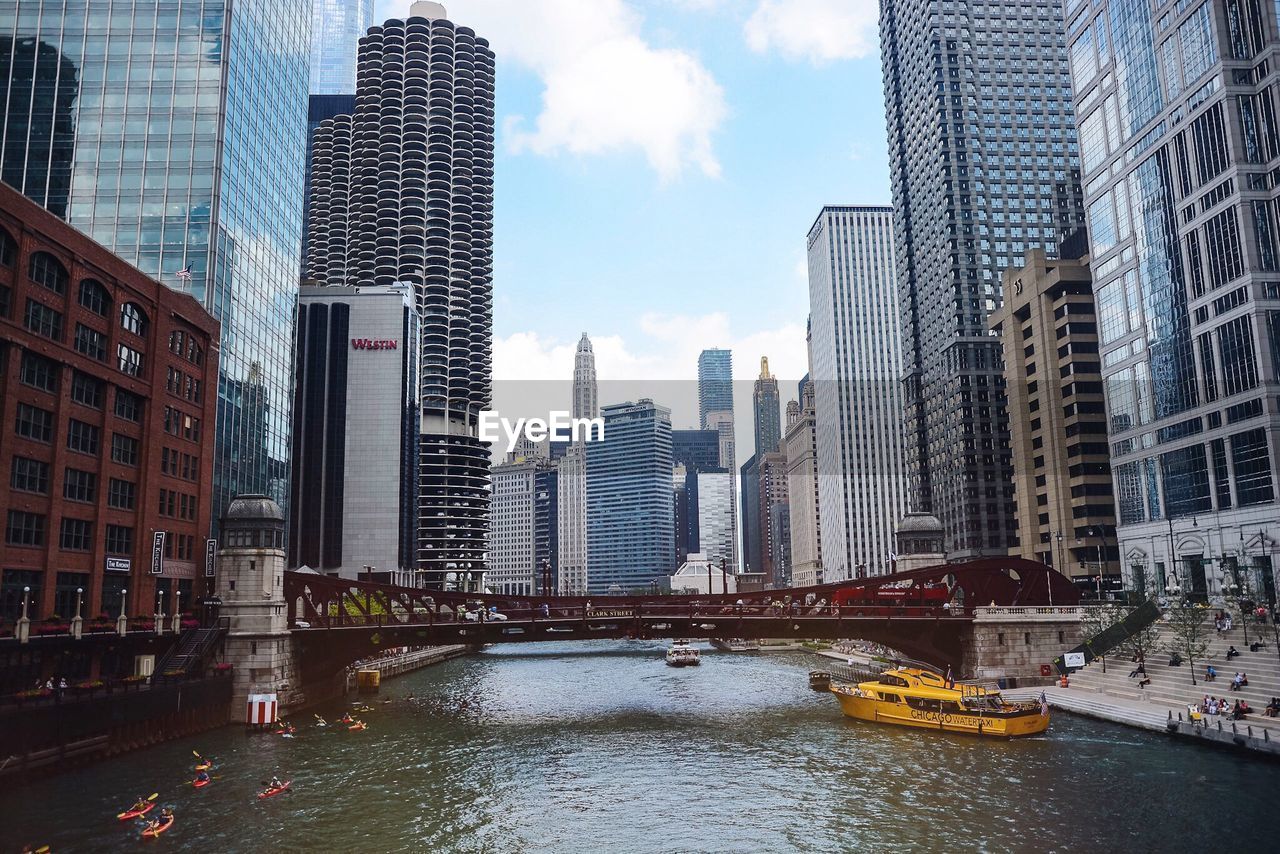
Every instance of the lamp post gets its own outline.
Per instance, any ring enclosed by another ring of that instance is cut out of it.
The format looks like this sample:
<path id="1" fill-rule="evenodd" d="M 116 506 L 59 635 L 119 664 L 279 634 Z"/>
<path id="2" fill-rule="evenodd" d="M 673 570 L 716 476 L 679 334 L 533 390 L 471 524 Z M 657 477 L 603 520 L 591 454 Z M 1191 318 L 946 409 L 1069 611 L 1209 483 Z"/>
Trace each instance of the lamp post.
<path id="1" fill-rule="evenodd" d="M 165 616 L 163 608 L 163 603 L 165 592 L 163 589 L 157 590 L 157 609 L 154 622 L 154 630 L 156 635 L 163 635 L 164 631 L 163 621 Z"/>
<path id="2" fill-rule="evenodd" d="M 1102 526 L 1095 526 L 1094 530 L 1098 537 L 1097 554 L 1098 559 L 1097 574 L 1097 588 L 1099 601 L 1102 601 L 1102 576 L 1105 565 L 1104 560 L 1105 538 L 1105 528 Z"/>
<path id="3" fill-rule="evenodd" d="M 24 586 L 21 616 L 17 622 L 15 630 L 15 634 L 20 644 L 26 644 L 29 640 L 30 625 L 29 612 L 29 602 L 30 586 Z"/>
<path id="4" fill-rule="evenodd" d="M 120 612 L 117 621 L 116 628 L 118 635 L 123 636 L 127 634 L 127 619 L 126 615 L 127 599 L 128 589 L 123 587 L 120 591 L 121 602 L 120 603 Z"/>
<path id="5" fill-rule="evenodd" d="M 82 635 L 83 619 L 81 615 L 82 605 L 83 588 L 79 587 L 76 590 L 77 598 L 75 614 L 71 622 L 71 634 L 74 639 L 80 639 Z"/>
<path id="6" fill-rule="evenodd" d="M 175 587 L 174 594 L 174 611 L 172 621 L 172 630 L 175 635 L 181 633 L 181 615 L 180 600 L 181 592 L 180 588 Z"/>

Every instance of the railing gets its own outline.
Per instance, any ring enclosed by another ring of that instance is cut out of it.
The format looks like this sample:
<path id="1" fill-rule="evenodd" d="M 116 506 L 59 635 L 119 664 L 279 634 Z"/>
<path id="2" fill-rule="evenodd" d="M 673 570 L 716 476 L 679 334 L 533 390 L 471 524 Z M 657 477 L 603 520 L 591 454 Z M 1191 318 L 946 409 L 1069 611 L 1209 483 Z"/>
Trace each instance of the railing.
<path id="1" fill-rule="evenodd" d="M 1084 615 L 1084 609 L 1080 606 L 981 606 L 973 608 L 973 617 L 979 621 L 1035 621 L 1039 620 L 1050 621 L 1060 621 L 1064 619 L 1081 619 Z"/>

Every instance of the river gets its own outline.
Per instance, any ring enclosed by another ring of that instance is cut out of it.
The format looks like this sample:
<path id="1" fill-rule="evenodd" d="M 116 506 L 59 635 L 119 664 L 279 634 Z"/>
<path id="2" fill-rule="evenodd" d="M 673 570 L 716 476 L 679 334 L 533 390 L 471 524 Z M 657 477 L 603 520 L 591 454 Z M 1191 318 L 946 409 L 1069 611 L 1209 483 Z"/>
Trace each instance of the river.
<path id="1" fill-rule="evenodd" d="M 0 803 L 0 851 L 17 851 L 24 843 L 50 844 L 56 852 L 137 850 L 139 828 L 114 818 L 136 795 L 157 792 L 178 816 L 173 829 L 149 848 L 221 851 L 698 852 L 859 851 L 863 850 L 1100 851 L 1267 850 L 1275 843 L 1270 811 L 1280 780 L 1280 765 L 1056 713 L 1048 737 L 1004 743 L 844 720 L 833 698 L 807 688 L 806 672 L 821 660 L 803 653 L 743 655 L 704 649 L 701 668 L 668 669 L 659 642 L 604 642 L 499 646 L 385 683 L 365 733 L 317 728 L 298 717 L 298 736 L 248 735 L 238 726 L 167 744 L 3 792 Z M 213 785 L 196 792 L 189 784 L 193 749 L 218 760 Z M 272 773 L 293 781 L 293 792 L 259 802 L 255 796 Z M 319 710 L 335 718 L 338 706 Z"/>

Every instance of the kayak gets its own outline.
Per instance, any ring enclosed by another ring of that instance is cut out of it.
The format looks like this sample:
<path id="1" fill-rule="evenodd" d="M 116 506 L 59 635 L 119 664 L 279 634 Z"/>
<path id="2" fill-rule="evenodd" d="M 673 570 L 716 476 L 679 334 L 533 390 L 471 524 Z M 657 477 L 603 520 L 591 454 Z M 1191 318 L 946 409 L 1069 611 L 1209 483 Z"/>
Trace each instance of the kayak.
<path id="1" fill-rule="evenodd" d="M 361 731 L 366 729 L 367 725 L 362 722 L 351 725 L 348 727 L 349 731 Z"/>
<path id="2" fill-rule="evenodd" d="M 175 816 L 170 815 L 167 821 L 161 818 L 160 824 L 153 828 L 149 827 L 142 831 L 142 837 L 156 837 L 171 828 L 175 820 Z"/>
<path id="3" fill-rule="evenodd" d="M 197 779 L 192 781 L 193 787 L 198 789 L 207 786 L 212 781 L 208 779 L 204 780 Z"/>
<path id="4" fill-rule="evenodd" d="M 281 786 L 270 788 L 258 794 L 258 799 L 264 799 L 288 790 L 291 785 L 291 781 L 285 781 Z"/>
<path id="5" fill-rule="evenodd" d="M 148 802 L 142 809 L 133 808 L 117 815 L 119 820 L 128 820 L 142 816 L 151 811 L 155 806 L 155 802 Z"/>

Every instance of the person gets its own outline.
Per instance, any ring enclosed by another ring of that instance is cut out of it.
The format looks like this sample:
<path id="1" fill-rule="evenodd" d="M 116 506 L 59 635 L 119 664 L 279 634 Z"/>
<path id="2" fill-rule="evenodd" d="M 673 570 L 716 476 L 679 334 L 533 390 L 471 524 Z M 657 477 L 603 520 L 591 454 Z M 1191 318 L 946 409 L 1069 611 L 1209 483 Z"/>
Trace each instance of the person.
<path id="1" fill-rule="evenodd" d="M 1139 681 L 1138 686 L 1140 689 L 1144 688 L 1151 683 L 1151 679 L 1144 674 L 1143 678 Z"/>
<path id="2" fill-rule="evenodd" d="M 1168 666 L 1176 667 L 1181 665 L 1182 659 L 1180 655 L 1177 651 L 1172 651 L 1170 657 Z"/>
<path id="3" fill-rule="evenodd" d="M 1223 631 L 1228 632 L 1232 630 L 1233 624 L 1232 617 L 1228 614 L 1224 616 L 1223 625 Z"/>
<path id="4" fill-rule="evenodd" d="M 1226 658 L 1229 659 L 1236 657 L 1240 655 L 1239 651 L 1232 644 L 1226 652 Z"/>
<path id="5" fill-rule="evenodd" d="M 1240 675 L 1240 688 L 1248 687 L 1249 683 L 1248 679 L 1247 674 L 1242 672 Z"/>
<path id="6" fill-rule="evenodd" d="M 140 811 L 146 807 L 149 801 L 144 796 L 138 796 L 137 800 L 130 810 L 135 812 Z"/>
<path id="7" fill-rule="evenodd" d="M 284 784 L 277 775 L 273 775 L 271 779 L 269 784 L 269 788 L 274 789 L 282 788 Z"/>
<path id="8" fill-rule="evenodd" d="M 1137 659 L 1137 664 L 1133 671 L 1130 672 L 1129 679 L 1139 675 L 1146 677 L 1144 660 L 1140 655 Z"/>
<path id="9" fill-rule="evenodd" d="M 1216 698 L 1211 698 L 1206 708 L 1206 714 L 1217 716 L 1219 710 L 1218 703 Z"/>
<path id="10" fill-rule="evenodd" d="M 163 807 L 159 817 L 152 819 L 148 822 L 148 829 L 154 830 L 159 828 L 163 824 L 168 824 L 173 818 L 173 814 L 172 809 L 168 807 Z"/>
<path id="11" fill-rule="evenodd" d="M 549 607 L 548 603 L 544 602 L 541 605 L 541 616 L 544 618 L 549 618 Z"/>
<path id="12" fill-rule="evenodd" d="M 1277 714 L 1280 713 L 1280 698 L 1272 697 L 1269 703 L 1265 710 L 1265 715 L 1269 717 L 1277 717 Z"/>
<path id="13" fill-rule="evenodd" d="M 1206 666 L 1205 681 L 1210 682 L 1216 680 L 1216 670 L 1212 664 Z"/>
<path id="14" fill-rule="evenodd" d="M 589 615 L 592 608 L 591 602 L 588 598 L 585 603 L 584 608 L 584 617 Z"/>
<path id="15" fill-rule="evenodd" d="M 207 782 L 210 780 L 210 776 L 207 771 L 203 771 L 198 772 L 196 778 L 196 782 Z"/>
<path id="16" fill-rule="evenodd" d="M 1232 679 L 1230 686 L 1230 690 L 1235 691 L 1239 691 L 1242 685 L 1243 675 L 1239 672 L 1237 672 Z"/>
<path id="17" fill-rule="evenodd" d="M 54 681 L 52 676 L 46 680 L 44 686 L 45 690 L 52 691 L 54 690 Z"/>

